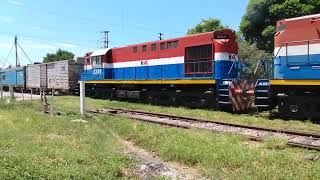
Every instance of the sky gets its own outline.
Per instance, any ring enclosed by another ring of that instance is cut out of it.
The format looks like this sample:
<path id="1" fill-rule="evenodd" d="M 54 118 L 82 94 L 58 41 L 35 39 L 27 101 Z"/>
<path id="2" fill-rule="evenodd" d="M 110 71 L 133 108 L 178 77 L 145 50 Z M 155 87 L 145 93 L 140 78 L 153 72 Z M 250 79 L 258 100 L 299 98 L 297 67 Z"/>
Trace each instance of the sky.
<path id="1" fill-rule="evenodd" d="M 145 0 L 40 0 L 0 0 L 0 68 L 15 64 L 15 57 L 14 50 L 9 56 L 9 53 L 14 41 L 14 36 L 17 35 L 19 44 L 25 52 L 26 56 L 18 49 L 19 62 L 23 65 L 33 62 L 41 62 L 47 53 L 54 53 L 59 48 L 73 52 L 77 56 L 82 56 L 87 52 L 101 48 L 103 45 L 103 35 L 100 31 L 109 30 L 110 47 L 117 47 L 132 44 L 150 41 L 157 40 L 160 32 L 164 34 L 163 39 L 184 36 L 188 29 L 201 22 L 201 19 L 212 18 L 216 18 L 220 19 L 223 25 L 226 25 L 235 30 L 239 29 L 240 22 L 249 0 L 175 0 L 163 0 L 159 1 Z"/>

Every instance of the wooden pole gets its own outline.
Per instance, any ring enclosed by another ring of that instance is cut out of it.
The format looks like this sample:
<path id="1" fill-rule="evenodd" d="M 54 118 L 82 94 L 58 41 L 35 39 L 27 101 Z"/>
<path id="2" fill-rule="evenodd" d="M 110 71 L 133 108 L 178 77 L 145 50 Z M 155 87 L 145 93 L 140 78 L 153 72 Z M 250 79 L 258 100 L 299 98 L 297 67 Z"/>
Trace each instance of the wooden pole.
<path id="1" fill-rule="evenodd" d="M 85 97 L 85 83 L 84 81 L 80 81 L 80 112 L 82 116 L 85 115 L 86 110 Z"/>

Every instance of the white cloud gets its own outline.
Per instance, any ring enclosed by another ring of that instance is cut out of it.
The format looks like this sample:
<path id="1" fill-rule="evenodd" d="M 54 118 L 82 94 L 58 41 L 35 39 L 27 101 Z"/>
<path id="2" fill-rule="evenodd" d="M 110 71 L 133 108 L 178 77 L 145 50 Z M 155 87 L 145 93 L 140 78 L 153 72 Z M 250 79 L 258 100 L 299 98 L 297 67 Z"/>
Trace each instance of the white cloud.
<path id="1" fill-rule="evenodd" d="M 41 28 L 37 26 L 34 26 L 30 28 L 33 30 L 41 30 Z"/>
<path id="2" fill-rule="evenodd" d="M 33 43 L 25 43 L 24 46 L 26 48 L 34 49 L 45 50 L 56 50 L 57 48 L 57 47 L 51 44 L 43 43 L 37 43 L 31 42 Z"/>
<path id="3" fill-rule="evenodd" d="M 61 43 L 63 42 L 57 43 L 46 43 L 36 42 L 31 40 L 27 40 L 21 45 L 26 48 L 42 50 L 46 50 L 50 51 L 59 49 L 60 48 L 75 48 L 79 46 L 74 44 L 68 43 Z M 0 45 L 1 47 L 1 43 Z"/>
<path id="4" fill-rule="evenodd" d="M 25 4 L 21 2 L 16 0 L 8 0 L 8 3 L 12 5 L 18 6 L 22 6 Z"/>
<path id="5" fill-rule="evenodd" d="M 12 23 L 16 20 L 12 17 L 6 16 L 0 16 L 0 21 L 1 21 L 5 23 Z"/>
<path id="6" fill-rule="evenodd" d="M 64 48 L 75 48 L 79 46 L 74 44 L 68 43 L 56 43 L 57 46 Z"/>
<path id="7" fill-rule="evenodd" d="M 12 42 L 11 44 L 9 43 L 0 43 L 0 48 L 3 48 L 8 49 L 12 47 Z"/>

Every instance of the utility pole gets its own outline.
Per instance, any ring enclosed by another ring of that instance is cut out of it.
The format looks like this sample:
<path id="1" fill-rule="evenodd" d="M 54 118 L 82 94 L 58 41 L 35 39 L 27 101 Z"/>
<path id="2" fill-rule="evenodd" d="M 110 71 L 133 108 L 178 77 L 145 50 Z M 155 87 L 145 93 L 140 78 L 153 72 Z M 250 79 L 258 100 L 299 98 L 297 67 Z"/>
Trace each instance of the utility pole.
<path id="1" fill-rule="evenodd" d="M 164 39 L 161 37 L 165 34 L 161 33 L 157 33 L 159 34 L 159 40 L 160 40 Z"/>
<path id="2" fill-rule="evenodd" d="M 104 48 L 108 48 L 109 46 L 109 37 L 108 36 L 110 31 L 103 31 L 100 33 L 104 33 Z"/>
<path id="3" fill-rule="evenodd" d="M 16 59 L 16 68 L 19 64 L 18 59 L 18 53 L 17 49 L 18 41 L 17 43 L 18 40 L 16 35 L 15 38 L 14 43 L 15 47 Z"/>

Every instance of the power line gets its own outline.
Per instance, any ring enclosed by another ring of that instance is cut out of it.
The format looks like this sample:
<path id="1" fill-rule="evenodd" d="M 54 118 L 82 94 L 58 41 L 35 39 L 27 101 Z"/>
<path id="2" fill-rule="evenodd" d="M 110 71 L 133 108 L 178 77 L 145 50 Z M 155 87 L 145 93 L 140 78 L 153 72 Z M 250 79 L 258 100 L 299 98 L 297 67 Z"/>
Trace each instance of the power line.
<path id="1" fill-rule="evenodd" d="M 31 64 L 33 63 L 31 59 L 29 57 L 24 50 L 20 45 L 18 42 L 18 45 L 22 51 L 23 53 L 27 58 Z"/>
<path id="2" fill-rule="evenodd" d="M 109 32 L 111 31 L 103 31 L 100 33 L 104 33 L 104 39 L 103 44 L 104 42 L 104 48 L 108 48 L 109 46 Z"/>
<path id="3" fill-rule="evenodd" d="M 155 31 L 157 31 L 160 29 L 156 29 L 153 27 L 135 23 L 124 23 L 124 13 L 122 8 L 121 21 L 121 23 L 113 23 L 107 24 L 107 26 L 112 27 L 116 27 L 121 28 L 122 33 L 124 30 L 124 25 L 131 26 L 131 28 L 138 29 L 141 31 L 149 32 L 151 33 Z M 67 15 L 71 18 L 73 18 L 81 21 L 85 23 L 86 25 L 90 23 L 95 22 L 101 24 L 101 21 L 97 20 L 97 18 L 96 17 L 80 16 L 68 13 L 70 14 Z M 62 16 L 64 15 L 59 12 L 53 11 L 43 11 L 43 9 L 35 7 L 33 7 L 33 13 L 42 14 L 46 14 L 55 16 L 60 18 L 64 18 L 67 16 Z M 173 32 L 171 33 L 178 34 L 183 34 L 186 32 Z M 128 13 L 126 17 L 128 21 Z M 70 33 L 75 33 L 72 31 L 70 31 Z M 40 11 L 34 11 L 35 9 Z M 55 28 L 57 27 L 53 27 L 51 28 Z"/>
<path id="4" fill-rule="evenodd" d="M 14 47 L 14 43 L 10 51 L 9 52 L 9 53 L 6 59 L 5 60 L 4 64 L 3 65 L 2 70 L 4 68 L 6 63 L 7 63 L 9 57 Z"/>

